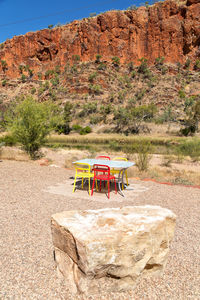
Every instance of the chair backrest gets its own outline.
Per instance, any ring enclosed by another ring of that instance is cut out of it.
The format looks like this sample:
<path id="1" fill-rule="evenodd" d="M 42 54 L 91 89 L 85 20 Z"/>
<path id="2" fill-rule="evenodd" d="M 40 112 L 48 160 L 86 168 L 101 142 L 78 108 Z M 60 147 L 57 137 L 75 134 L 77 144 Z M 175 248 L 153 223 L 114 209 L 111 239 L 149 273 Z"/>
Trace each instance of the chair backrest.
<path id="1" fill-rule="evenodd" d="M 98 156 L 97 155 L 96 159 L 106 159 L 111 160 L 109 156 L 100 156 L 102 155 Z"/>
<path id="2" fill-rule="evenodd" d="M 90 173 L 91 171 L 91 166 L 89 164 L 85 163 L 77 163 L 76 165 L 75 163 L 75 167 L 77 174 L 79 172 L 83 172 Z"/>
<path id="3" fill-rule="evenodd" d="M 102 173 L 107 174 L 105 175 L 110 176 L 110 167 L 106 165 L 98 164 L 94 164 L 93 166 L 94 176 L 98 175 L 96 174 Z"/>
<path id="4" fill-rule="evenodd" d="M 121 160 L 128 161 L 128 159 L 123 157 L 116 157 L 112 159 L 115 160 Z"/>

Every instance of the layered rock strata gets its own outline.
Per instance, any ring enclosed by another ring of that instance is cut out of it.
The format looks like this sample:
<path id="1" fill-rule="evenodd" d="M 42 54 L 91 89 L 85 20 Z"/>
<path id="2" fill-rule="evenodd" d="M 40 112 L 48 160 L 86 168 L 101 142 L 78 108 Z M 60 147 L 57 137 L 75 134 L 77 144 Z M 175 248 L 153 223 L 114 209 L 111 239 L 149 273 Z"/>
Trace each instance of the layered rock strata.
<path id="1" fill-rule="evenodd" d="M 151 276 L 155 274 L 159 275 L 166 264 L 170 244 L 174 235 L 175 221 L 176 217 L 170 210 L 162 208 L 158 206 L 134 206 L 136 207 L 109 208 L 97 210 L 79 211 L 66 211 L 53 215 L 51 220 L 53 244 L 55 251 L 55 259 L 58 272 L 63 275 L 71 291 L 75 294 L 80 293 L 88 295 L 99 294 L 106 292 L 118 292 L 133 289 L 137 282 L 137 279 L 141 276 Z"/>
<path id="2" fill-rule="evenodd" d="M 72 62 L 73 55 L 79 55 L 82 61 L 94 61 L 97 54 L 101 54 L 103 60 L 110 61 L 113 56 L 119 57 L 121 62 L 133 61 L 135 64 L 139 64 L 139 59 L 143 57 L 147 58 L 149 63 L 153 63 L 156 57 L 165 57 L 165 62 L 169 62 L 174 63 L 178 62 L 183 63 L 188 57 L 192 62 L 200 57 L 200 0 L 188 0 L 187 5 L 180 6 L 176 2 L 168 0 L 169 1 L 161 2 L 147 8 L 142 6 L 136 10 L 118 11 L 111 11 L 101 14 L 96 17 L 84 19 L 80 21 L 76 21 L 64 26 L 51 29 L 46 29 L 36 32 L 30 32 L 23 36 L 17 36 L 0 45 L 0 60 L 7 62 L 0 66 L 0 73 L 13 78 L 20 76 L 19 65 L 28 65 L 31 70 L 33 70 L 34 76 L 39 72 L 43 73 L 47 70 L 60 66 L 63 70 L 67 62 Z"/>

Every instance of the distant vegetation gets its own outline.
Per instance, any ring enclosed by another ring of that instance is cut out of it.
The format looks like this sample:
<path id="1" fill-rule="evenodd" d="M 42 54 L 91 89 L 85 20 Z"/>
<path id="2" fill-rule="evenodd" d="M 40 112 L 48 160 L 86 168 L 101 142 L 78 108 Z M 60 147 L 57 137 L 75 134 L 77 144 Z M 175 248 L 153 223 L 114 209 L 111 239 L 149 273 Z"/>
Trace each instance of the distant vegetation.
<path id="1" fill-rule="evenodd" d="M 97 54 L 94 62 L 81 62 L 79 54 L 73 54 L 71 61 L 67 61 L 65 66 L 57 66 L 44 72 L 34 73 L 28 65 L 24 64 L 19 65 L 19 80 L 13 83 L 6 76 L 8 66 L 6 61 L 0 61 L 5 74 L 1 81 L 0 102 L 1 113 L 0 118 L 0 125 L 1 131 L 5 131 L 8 126 L 6 116 L 12 112 L 13 116 L 9 122 L 9 127 L 15 136 L 19 135 L 13 129 L 19 126 L 17 118 L 13 117 L 17 114 L 13 109 L 13 103 L 16 103 L 16 110 L 21 108 L 20 114 L 27 110 L 22 106 L 22 98 L 26 108 L 30 105 L 30 98 L 37 107 L 47 107 L 46 109 L 50 114 L 48 106 L 56 108 L 59 117 L 49 128 L 46 124 L 47 135 L 51 132 L 67 135 L 71 132 L 76 132 L 81 135 L 85 135 L 102 127 L 102 132 L 123 134 L 127 135 L 143 133 L 150 133 L 149 124 L 167 124 L 169 131 L 171 124 L 176 124 L 181 129 L 175 133 L 178 135 L 191 136 L 199 131 L 200 111 L 200 97 L 198 93 L 200 65 L 198 60 L 193 64 L 187 59 L 183 65 L 179 63 L 173 66 L 173 74 L 169 73 L 169 65 L 165 63 L 164 57 L 156 58 L 153 66 L 149 66 L 147 59 L 142 58 L 136 63 L 131 61 L 121 65 L 119 56 L 110 57 L 111 62 L 105 61 L 101 54 Z M 20 93 L 10 100 L 7 95 L 7 91 L 12 90 L 13 84 L 17 86 L 21 84 Z M 36 155 L 28 147 L 23 145 L 23 146 L 32 156 Z M 37 145 L 42 145 L 45 140 L 45 134 Z M 115 141 L 111 147 L 121 148 Z M 37 119 L 32 118 L 30 109 L 30 120 L 37 123 Z M 38 148 L 34 145 L 37 154 Z M 21 120 L 27 116 L 21 116 Z"/>

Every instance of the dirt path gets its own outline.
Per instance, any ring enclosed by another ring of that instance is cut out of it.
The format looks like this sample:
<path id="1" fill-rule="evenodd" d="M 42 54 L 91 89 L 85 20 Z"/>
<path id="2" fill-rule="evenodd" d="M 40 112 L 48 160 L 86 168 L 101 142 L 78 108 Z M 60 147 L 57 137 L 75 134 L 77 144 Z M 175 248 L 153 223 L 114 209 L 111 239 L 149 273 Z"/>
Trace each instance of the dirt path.
<path id="1" fill-rule="evenodd" d="M 50 219 L 52 214 L 65 210 L 80 209 L 94 209 L 106 207 L 116 207 L 124 205 L 158 205 L 171 209 L 177 216 L 177 223 L 175 235 L 165 272 L 161 278 L 144 279 L 139 282 L 134 292 L 107 296 L 98 299 L 146 299 L 172 299 L 200 299 L 200 284 L 199 271 L 200 253 L 199 249 L 200 233 L 200 189 L 162 185 L 151 182 L 144 182 L 131 180 L 131 189 L 125 192 L 126 198 L 111 193 L 111 197 L 109 201 L 104 193 L 100 194 L 95 193 L 93 197 L 88 196 L 87 191 L 78 190 L 72 195 L 73 171 L 62 168 L 46 166 L 41 166 L 36 163 L 30 162 L 4 161 L 0 163 L 0 255 L 1 259 L 0 266 L 0 280 L 1 284 L 0 293 L 0 299 L 46 299 L 50 300 L 71 299 L 70 293 L 61 279 L 57 278 L 52 252 L 52 244 L 50 228 Z"/>

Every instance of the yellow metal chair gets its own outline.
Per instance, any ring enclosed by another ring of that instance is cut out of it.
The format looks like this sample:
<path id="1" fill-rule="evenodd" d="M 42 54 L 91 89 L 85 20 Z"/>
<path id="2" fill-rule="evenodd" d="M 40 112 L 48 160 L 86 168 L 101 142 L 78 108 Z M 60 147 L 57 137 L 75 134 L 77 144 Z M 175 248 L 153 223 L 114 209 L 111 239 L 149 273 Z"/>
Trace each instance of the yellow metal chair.
<path id="1" fill-rule="evenodd" d="M 119 174 L 120 170 L 116 169 L 112 169 L 110 172 L 112 175 Z M 111 160 L 121 160 L 128 161 L 128 159 L 123 157 L 116 157 Z M 125 170 L 126 182 L 128 186 L 128 179 L 127 170 Z M 122 189 L 124 189 L 123 183 L 122 185 Z"/>
<path id="2" fill-rule="evenodd" d="M 91 168 L 89 164 L 83 163 L 77 163 L 79 164 L 75 165 L 75 171 L 76 169 L 75 177 L 74 181 L 73 192 L 75 192 L 76 182 L 77 177 L 80 178 L 82 178 L 82 189 L 83 187 L 83 181 L 84 179 L 88 179 L 89 191 L 89 196 L 90 194 L 90 179 L 94 177 L 94 173 L 92 171 L 91 173 Z"/>

